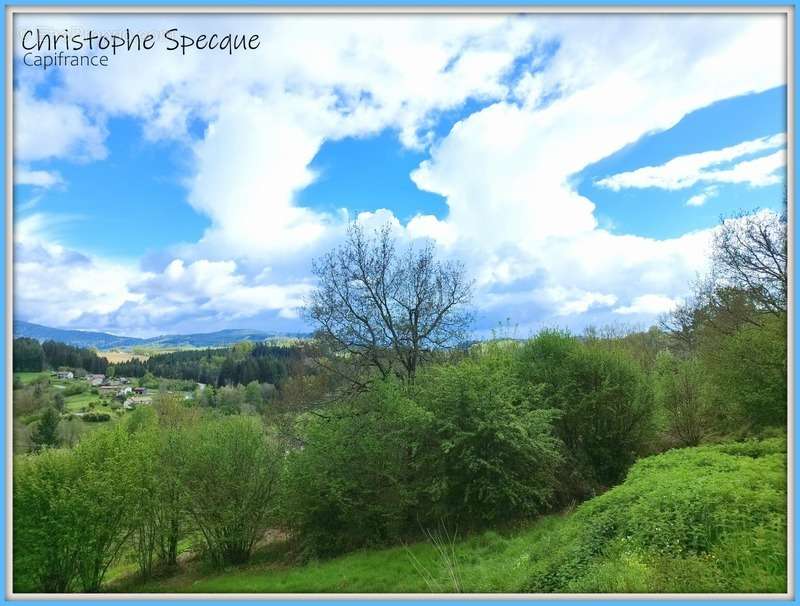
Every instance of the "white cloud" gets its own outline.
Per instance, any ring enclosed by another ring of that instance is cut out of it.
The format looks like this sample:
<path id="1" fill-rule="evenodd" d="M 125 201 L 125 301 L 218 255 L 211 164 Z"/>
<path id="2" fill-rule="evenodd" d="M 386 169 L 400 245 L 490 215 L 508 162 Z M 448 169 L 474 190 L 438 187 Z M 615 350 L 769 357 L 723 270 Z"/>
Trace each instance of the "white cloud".
<path id="1" fill-rule="evenodd" d="M 743 156 L 785 146 L 786 138 L 784 133 L 745 142 L 719 150 L 704 152 L 677 157 L 659 166 L 650 166 L 600 179 L 597 184 L 615 191 L 625 188 L 641 188 L 652 187 L 673 190 L 688 188 L 699 182 L 728 183 L 746 183 L 752 186 L 761 186 L 779 183 L 783 179 L 774 172 L 786 164 L 786 151 L 782 150 L 755 159 L 742 161 L 729 168 L 713 168 Z"/>
<path id="2" fill-rule="evenodd" d="M 701 192 L 690 197 L 686 202 L 686 206 L 702 206 L 710 199 L 717 196 L 718 190 L 716 186 L 712 186 L 706 188 Z"/>
<path id="3" fill-rule="evenodd" d="M 104 146 L 105 129 L 95 121 L 91 120 L 80 106 L 74 103 L 39 99 L 25 86 L 15 90 L 14 111 L 14 159 L 18 162 L 24 162 L 57 158 L 66 158 L 74 161 L 103 159 L 107 153 Z"/>
<path id="4" fill-rule="evenodd" d="M 619 307 L 613 310 L 615 313 L 624 315 L 641 314 L 652 316 L 670 311 L 676 307 L 680 302 L 680 300 L 657 294 L 645 294 L 635 298 L 630 305 Z"/>
<path id="5" fill-rule="evenodd" d="M 569 177 L 647 134 L 669 128 L 689 112 L 718 100 L 783 84 L 783 18 L 721 19 L 690 19 L 675 17 L 624 17 L 617 19 L 553 19 L 545 27 L 561 44 L 551 63 L 539 74 L 533 92 L 537 102 L 517 104 L 498 102 L 460 121 L 411 176 L 420 188 L 446 197 L 450 212 L 443 223 L 458 234 L 461 253 L 477 269 L 479 285 L 487 289 L 534 280 L 542 287 L 555 287 L 616 296 L 620 300 L 632 300 L 643 293 L 657 292 L 674 299 L 687 291 L 689 281 L 705 269 L 710 229 L 668 240 L 613 234 L 598 227 L 593 203 L 576 192 Z M 752 175 L 753 167 L 734 170 Z M 780 139 L 757 145 L 780 145 Z M 559 313 L 555 303 L 550 313 Z"/>
<path id="6" fill-rule="evenodd" d="M 268 282 L 266 275 L 248 276 L 240 271 L 235 262 L 200 260 L 188 263 L 176 258 L 158 272 L 141 270 L 136 261 L 110 260 L 73 250 L 55 242 L 62 218 L 36 213 L 18 221 L 15 227 L 15 260 L 14 267 L 15 309 L 25 318 L 48 325 L 103 329 L 135 335 L 151 336 L 184 322 L 216 322 L 271 313 L 283 318 L 295 318 L 303 297 L 313 288 L 309 282 L 283 283 Z"/>
<path id="7" fill-rule="evenodd" d="M 50 188 L 62 184 L 63 180 L 58 172 L 41 170 L 32 170 L 23 166 L 14 169 L 14 180 L 16 185 L 29 185 L 44 188 Z"/>
<path id="8" fill-rule="evenodd" d="M 102 301 L 80 284 L 63 284 L 55 262 L 52 274 L 27 267 L 25 293 L 37 293 L 35 280 L 52 280 L 64 290 L 38 303 L 26 294 L 22 308 L 40 320 L 90 321 L 145 331 L 170 326 L 192 314 L 218 323 L 264 310 L 290 318 L 309 285 L 309 259 L 338 241 L 350 213 L 327 214 L 299 205 L 298 193 L 317 178 L 308 166 L 325 142 L 372 135 L 388 128 L 398 133 L 400 142 L 430 155 L 411 176 L 419 188 L 445 196 L 448 216 L 416 215 L 405 226 L 386 209 L 360 214 L 357 220 L 371 224 L 391 219 L 403 238 L 430 238 L 441 244 L 445 254 L 464 260 L 477 279 L 477 303 L 489 312 L 501 305 L 534 306 L 540 314 L 561 317 L 600 310 L 653 293 L 672 300 L 686 291 L 688 280 L 705 267 L 709 230 L 665 240 L 615 234 L 599 227 L 593 202 L 575 191 L 571 176 L 651 132 L 670 128 L 688 113 L 722 99 L 785 84 L 785 19 L 779 15 L 542 16 L 529 18 L 494 16 L 302 16 L 147 18 L 125 16 L 132 29 L 158 31 L 179 25 L 184 31 L 259 31 L 264 42 L 258 52 L 237 57 L 192 54 L 178 60 L 164 53 L 117 55 L 107 70 L 65 70 L 45 99 L 34 98 L 22 70 L 18 90 L 16 160 L 30 164 L 49 158 L 102 158 L 106 121 L 113 116 L 132 116 L 141 122 L 147 139 L 176 139 L 184 144 L 189 162 L 187 202 L 211 221 L 200 241 L 172 248 L 166 267 L 131 278 L 124 263 L 117 274 L 126 277 Z M 710 163 L 716 181 L 753 183 L 773 178 L 778 153 L 726 167 Z M 459 122 L 439 140 L 433 130 L 442 112 L 463 107 L 470 97 L 487 105 Z M 508 76 L 517 59 L 532 52 L 535 66 L 514 83 Z M 78 25 L 114 25 L 116 17 L 82 16 Z M 92 315 L 77 318 L 83 296 Z M 88 259 L 94 273 L 108 269 L 95 258 Z M 784 143 L 748 142 L 767 151 Z M 199 137 L 189 124 L 199 120 L 205 127 Z M 756 152 L 720 150 L 737 158 Z M 541 55 L 542 48 L 557 48 L 552 58 Z M 20 17 L 17 28 L 33 18 Z"/>

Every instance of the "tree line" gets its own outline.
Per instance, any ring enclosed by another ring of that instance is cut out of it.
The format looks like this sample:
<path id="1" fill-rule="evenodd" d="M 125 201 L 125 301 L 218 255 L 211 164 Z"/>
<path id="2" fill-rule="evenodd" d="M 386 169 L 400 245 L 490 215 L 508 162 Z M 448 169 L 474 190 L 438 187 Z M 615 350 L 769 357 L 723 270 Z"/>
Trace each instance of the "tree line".
<path id="1" fill-rule="evenodd" d="M 105 374 L 109 364 L 107 359 L 98 355 L 94 350 L 69 345 L 59 342 L 48 340 L 41 343 L 35 339 L 23 337 L 14 339 L 13 344 L 13 372 L 39 372 L 49 369 L 68 368 L 83 369 L 88 372 Z"/>
<path id="2" fill-rule="evenodd" d="M 278 384 L 288 375 L 290 365 L 299 363 L 303 356 L 303 346 L 280 346 L 260 343 L 242 342 L 230 348 L 219 348 L 199 350 L 189 350 L 158 354 L 151 356 L 146 360 L 134 359 L 124 362 L 111 364 L 110 367 L 116 376 L 142 377 L 149 373 L 157 377 L 186 380 L 220 387 L 228 385 L 246 385 L 252 382 Z"/>

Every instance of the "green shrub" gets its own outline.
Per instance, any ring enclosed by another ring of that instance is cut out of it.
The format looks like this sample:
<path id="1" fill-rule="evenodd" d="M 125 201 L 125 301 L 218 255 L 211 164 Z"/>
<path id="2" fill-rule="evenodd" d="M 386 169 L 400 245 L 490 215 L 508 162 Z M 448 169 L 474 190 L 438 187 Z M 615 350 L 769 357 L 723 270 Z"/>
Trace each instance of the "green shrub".
<path id="1" fill-rule="evenodd" d="M 74 588 L 74 583 L 77 572 L 77 526 L 80 522 L 79 497 L 73 489 L 79 474 L 79 469 L 71 452 L 62 450 L 48 449 L 37 455 L 25 455 L 14 458 L 13 515 L 13 551 L 14 573 L 13 585 L 16 592 L 33 592 L 40 591 L 56 593 L 67 592 Z"/>
<path id="2" fill-rule="evenodd" d="M 178 484 L 185 497 L 184 502 L 190 517 L 203 536 L 209 554 L 215 565 L 238 564 L 248 560 L 254 544 L 274 522 L 272 515 L 276 508 L 276 496 L 283 459 L 283 453 L 276 440 L 267 436 L 259 421 L 251 417 L 230 416 L 203 420 L 183 431 L 175 447 L 179 449 Z"/>
<path id="3" fill-rule="evenodd" d="M 654 376 L 654 393 L 658 412 L 662 415 L 665 428 L 672 444 L 680 446 L 696 446 L 713 431 L 714 424 L 714 415 L 715 409 L 707 393 L 708 389 L 705 370 L 697 358 L 679 359 L 666 350 L 657 355 Z"/>
<path id="4" fill-rule="evenodd" d="M 108 568 L 120 552 L 131 530 L 131 518 L 136 506 L 134 498 L 136 488 L 132 456 L 135 445 L 129 433 L 118 427 L 113 429 L 93 432 L 81 439 L 72 452 L 80 472 L 73 489 L 77 499 L 75 506 L 80 518 L 75 546 L 78 551 L 78 576 L 81 590 L 87 592 L 99 591 Z"/>
<path id="5" fill-rule="evenodd" d="M 82 420 L 86 422 L 106 422 L 110 420 L 112 416 L 108 413 L 102 412 L 88 412 L 81 415 Z"/>
<path id="6" fill-rule="evenodd" d="M 530 591 L 575 591 L 584 592 L 629 590 L 650 591 L 782 592 L 786 586 L 786 440 L 777 438 L 758 443 L 730 444 L 676 450 L 641 460 L 632 467 L 625 482 L 578 508 L 551 552 L 530 557 L 538 563 L 524 589 Z"/>
<path id="7" fill-rule="evenodd" d="M 71 396 L 80 394 L 86 392 L 89 388 L 88 384 L 84 382 L 80 381 L 70 382 L 63 390 L 62 389 L 64 396 Z"/>
<path id="8" fill-rule="evenodd" d="M 647 376 L 624 349 L 587 345 L 565 333 L 554 331 L 543 331 L 520 350 L 517 360 L 517 374 L 524 383 L 542 390 L 542 407 L 562 412 L 555 424 L 556 434 L 564 443 L 568 458 L 561 474 L 563 499 L 584 498 L 598 488 L 618 483 L 637 456 L 646 451 L 655 434 L 655 419 L 652 389 Z"/>
<path id="9" fill-rule="evenodd" d="M 438 519 L 451 518 L 451 523 L 463 529 L 476 528 L 543 512 L 551 506 L 556 482 L 556 469 L 561 460 L 561 442 L 553 436 L 553 423 L 560 415 L 559 411 L 544 409 L 538 392 L 521 385 L 515 378 L 510 353 L 498 347 L 489 347 L 481 355 L 474 355 L 456 364 L 432 366 L 419 375 L 413 390 L 415 399 L 431 416 L 429 446 L 420 452 L 421 476 L 427 480 L 424 492 L 431 509 L 422 513 L 429 523 Z"/>
<path id="10" fill-rule="evenodd" d="M 560 443 L 552 434 L 553 412 L 542 408 L 535 391 L 518 386 L 508 354 L 492 348 L 454 364 L 433 366 L 420 372 L 411 386 L 392 380 L 379 382 L 363 395 L 304 418 L 299 429 L 304 448 L 291 453 L 287 467 L 285 516 L 310 556 L 330 555 L 364 546 L 394 543 L 444 525 L 464 531 L 539 513 L 550 507 L 560 455 Z"/>
<path id="11" fill-rule="evenodd" d="M 430 416 L 408 397 L 398 383 L 391 381 L 374 385 L 370 392 L 351 402 L 338 404 L 316 415 L 310 414 L 300 419 L 298 427 L 304 447 L 289 454 L 285 478 L 284 517 L 287 525 L 297 534 L 307 557 L 328 556 L 360 547 L 400 541 L 407 534 L 420 532 L 413 514 L 418 502 L 418 485 L 425 480 L 415 474 L 419 449 L 426 447 L 422 439 L 430 422 Z"/>
<path id="12" fill-rule="evenodd" d="M 787 327 L 785 318 L 759 317 L 760 326 L 745 325 L 737 330 L 733 335 L 720 338 L 706 346 L 707 350 L 703 357 L 716 393 L 717 401 L 722 402 L 725 409 L 733 405 L 735 414 L 731 419 L 736 424 L 732 429 L 738 429 L 745 421 L 757 429 L 772 426 L 785 427 L 787 410 Z"/>
<path id="13" fill-rule="evenodd" d="M 17 591 L 65 592 L 77 589 L 88 592 L 98 591 L 108 567 L 118 554 L 129 532 L 128 519 L 133 507 L 132 490 L 134 485 L 130 461 L 131 444 L 125 432 L 116 430 L 95 432 L 81 440 L 73 450 L 48 450 L 36 455 L 20 456 L 14 462 L 14 586 Z"/>

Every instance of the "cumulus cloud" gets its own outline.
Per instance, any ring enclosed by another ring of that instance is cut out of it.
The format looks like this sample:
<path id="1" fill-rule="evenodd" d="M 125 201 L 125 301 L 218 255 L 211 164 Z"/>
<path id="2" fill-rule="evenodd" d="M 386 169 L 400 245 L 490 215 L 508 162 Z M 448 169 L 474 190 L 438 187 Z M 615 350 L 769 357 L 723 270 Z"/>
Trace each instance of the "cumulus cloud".
<path id="1" fill-rule="evenodd" d="M 66 70 L 44 98 L 36 97 L 23 71 L 16 91 L 15 160 L 37 171 L 36 161 L 55 158 L 101 159 L 105 154 L 106 120 L 119 115 L 138 119 L 148 140 L 171 139 L 184 145 L 188 157 L 187 203 L 211 221 L 201 239 L 164 252 L 167 263 L 136 276 L 136 262 L 120 263 L 106 297 L 95 297 L 84 284 L 57 279 L 58 255 L 51 249 L 52 274 L 43 265 L 23 268 L 18 309 L 45 323 L 91 322 L 146 331 L 175 325 L 188 316 L 219 323 L 265 312 L 291 318 L 310 284 L 309 259 L 338 241 L 351 214 L 347 209 L 333 215 L 301 206 L 297 195 L 317 178 L 309 166 L 324 142 L 394 130 L 401 144 L 428 155 L 410 177 L 420 189 L 442 195 L 449 206 L 445 218 L 420 213 L 404 224 L 386 209 L 359 214 L 358 221 L 371 225 L 392 221 L 400 238 L 436 240 L 446 255 L 463 260 L 476 279 L 477 303 L 489 316 L 503 305 L 557 318 L 637 305 L 637 297 L 656 295 L 674 300 L 706 262 L 709 229 L 666 240 L 612 233 L 598 226 L 593 202 L 576 191 L 571 176 L 651 132 L 670 128 L 688 113 L 718 100 L 785 84 L 785 20 L 781 15 L 667 16 L 294 16 L 196 17 L 125 18 L 134 30 L 161 31 L 179 25 L 183 31 L 259 31 L 264 42 L 258 52 L 237 57 L 191 54 L 177 60 L 164 53 L 119 55 L 106 70 Z M 753 159 L 744 157 L 786 144 L 774 138 L 745 143 L 690 162 L 706 181 L 754 183 L 773 178 L 784 151 Z M 482 108 L 461 119 L 443 138 L 435 134 L 442 114 L 464 108 L 468 100 L 477 100 Z M 114 27 L 116 16 L 67 17 L 82 27 Z M 35 302 L 39 280 L 51 280 L 62 289 L 53 301 Z M 108 266 L 88 254 L 83 280 L 100 279 Z M 688 182 L 661 169 L 660 183 Z M 34 246 L 17 225 L 19 247 Z M 32 17 L 23 17 L 15 26 L 24 27 Z M 618 188 L 630 181 L 617 174 Z"/>
<path id="2" fill-rule="evenodd" d="M 15 168 L 14 175 L 14 181 L 16 185 L 29 185 L 42 188 L 50 188 L 62 184 L 63 180 L 57 171 L 32 170 L 23 166 Z"/>
<path id="3" fill-rule="evenodd" d="M 657 294 L 645 294 L 634 298 L 630 305 L 619 307 L 613 310 L 615 313 L 625 315 L 642 314 L 651 316 L 671 311 L 680 303 L 680 300 Z"/>
<path id="4" fill-rule="evenodd" d="M 701 206 L 705 204 L 708 200 L 717 196 L 718 190 L 716 186 L 712 186 L 706 188 L 701 192 L 690 197 L 686 202 L 686 206 Z"/>
<path id="5" fill-rule="evenodd" d="M 509 284 L 535 275 L 541 286 L 611 294 L 624 301 L 652 291 L 673 298 L 686 291 L 689 280 L 705 269 L 710 229 L 667 240 L 615 234 L 598 227 L 592 202 L 576 192 L 569 177 L 646 134 L 671 127 L 687 113 L 721 99 L 773 87 L 784 82 L 782 55 L 784 21 L 771 18 L 744 20 L 724 19 L 711 23 L 679 18 L 626 17 L 611 21 L 585 19 L 577 23 L 567 18 L 550 21 L 544 29 L 560 41 L 559 49 L 532 89 L 538 100 L 528 103 L 498 102 L 461 120 L 432 150 L 431 155 L 411 176 L 420 188 L 446 197 L 450 212 L 442 222 L 458 234 L 466 256 L 478 270 L 479 282 L 491 290 L 492 284 Z M 777 137 L 749 147 L 776 147 L 783 140 Z M 753 172 L 752 166 L 734 169 L 740 174 Z M 666 61 L 663 50 L 676 49 Z"/>
<path id="6" fill-rule="evenodd" d="M 107 152 L 104 146 L 105 130 L 102 124 L 90 118 L 82 107 L 74 103 L 36 98 L 28 87 L 23 85 L 14 92 L 14 156 L 16 161 L 23 162 L 59 158 L 69 158 L 73 160 L 95 160 L 104 158 Z"/>
<path id="7" fill-rule="evenodd" d="M 160 334 L 166 326 L 202 326 L 204 322 L 222 322 L 265 314 L 292 320 L 312 286 L 308 281 L 284 284 L 267 282 L 265 275 L 249 276 L 232 261 L 197 260 L 190 263 L 175 258 L 159 271 L 143 272 L 136 260 L 111 260 L 73 250 L 55 242 L 61 218 L 37 213 L 18 221 L 15 227 L 15 258 L 14 269 L 15 307 L 20 317 L 49 325 L 110 330 L 145 336 Z"/>
<path id="8" fill-rule="evenodd" d="M 786 150 L 779 150 L 765 156 L 739 162 L 728 168 L 720 168 L 720 165 L 750 154 L 785 146 L 786 138 L 784 133 L 745 142 L 719 150 L 704 152 L 677 157 L 659 166 L 650 166 L 600 179 L 597 184 L 615 191 L 625 188 L 641 188 L 652 187 L 673 190 L 688 188 L 699 182 L 716 183 L 744 183 L 754 186 L 765 186 L 782 182 L 782 177 L 774 173 L 786 164 Z M 698 198 L 694 205 L 700 205 L 706 198 Z"/>

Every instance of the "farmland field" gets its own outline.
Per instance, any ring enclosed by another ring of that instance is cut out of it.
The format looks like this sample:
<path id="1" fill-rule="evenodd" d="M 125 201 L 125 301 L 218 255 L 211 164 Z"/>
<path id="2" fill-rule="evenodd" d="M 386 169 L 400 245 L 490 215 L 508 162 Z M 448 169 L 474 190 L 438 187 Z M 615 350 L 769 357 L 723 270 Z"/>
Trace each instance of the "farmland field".
<path id="1" fill-rule="evenodd" d="M 102 351 L 98 354 L 106 358 L 111 363 L 120 363 L 127 362 L 134 359 L 137 359 L 141 361 L 145 361 L 149 358 L 149 354 L 134 353 L 126 351 L 113 350 L 111 351 Z"/>

